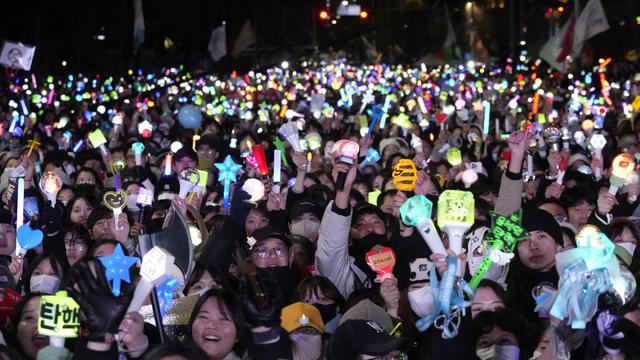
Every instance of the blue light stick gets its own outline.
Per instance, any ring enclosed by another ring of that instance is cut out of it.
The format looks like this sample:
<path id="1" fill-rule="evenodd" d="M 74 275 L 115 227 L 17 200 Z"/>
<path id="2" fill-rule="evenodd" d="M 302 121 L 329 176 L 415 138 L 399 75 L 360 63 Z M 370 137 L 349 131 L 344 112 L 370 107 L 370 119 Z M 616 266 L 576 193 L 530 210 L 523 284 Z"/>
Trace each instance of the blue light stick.
<path id="1" fill-rule="evenodd" d="M 491 104 L 486 100 L 485 99 L 482 103 L 484 110 L 483 132 L 483 134 L 487 135 L 489 133 L 490 119 Z"/>
<path id="2" fill-rule="evenodd" d="M 136 257 L 126 256 L 123 251 L 121 244 L 117 243 L 114 251 L 111 256 L 98 257 L 98 259 L 105 268 L 106 277 L 108 281 L 112 281 L 112 294 L 117 297 L 120 295 L 121 281 L 129 283 L 131 282 L 129 272 L 130 268 L 136 264 L 138 260 Z"/>
<path id="3" fill-rule="evenodd" d="M 378 151 L 372 148 L 369 148 L 365 157 L 365 160 L 358 165 L 358 168 L 361 170 L 365 168 L 367 166 L 380 160 L 380 155 Z"/>
<path id="4" fill-rule="evenodd" d="M 237 182 L 236 174 L 243 166 L 235 163 L 232 159 L 228 154 L 223 163 L 215 163 L 215 165 L 219 171 L 218 181 L 224 182 L 224 208 L 227 209 L 229 208 L 229 198 L 230 188 L 231 182 Z"/>

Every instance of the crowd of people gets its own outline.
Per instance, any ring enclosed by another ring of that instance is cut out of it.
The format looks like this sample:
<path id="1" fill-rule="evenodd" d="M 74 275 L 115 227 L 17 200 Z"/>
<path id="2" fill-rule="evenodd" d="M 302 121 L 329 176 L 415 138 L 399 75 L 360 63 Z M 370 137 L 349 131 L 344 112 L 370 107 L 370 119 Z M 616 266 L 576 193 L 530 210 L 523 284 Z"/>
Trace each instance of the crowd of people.
<path id="1" fill-rule="evenodd" d="M 194 76 L 183 69 L 165 69 L 154 73 L 133 72 L 119 78 L 106 74 L 55 76 L 8 74 L 0 96 L 0 195 L 0 325 L 0 359 L 329 359 L 634 359 L 640 357 L 640 294 L 635 290 L 640 269 L 638 201 L 640 182 L 632 167 L 639 158 L 640 74 L 635 66 L 604 58 L 599 67 L 566 74 L 550 71 L 539 62 L 508 61 L 501 65 L 470 64 L 437 66 L 357 65 L 341 58 L 299 62 L 244 74 Z M 193 264 L 170 272 L 174 282 L 160 314 L 151 296 L 138 311 L 128 311 L 137 284 L 142 281 L 140 235 L 160 233 L 177 217 L 187 220 L 189 231 L 171 240 L 193 248 Z M 591 295 L 593 311 L 588 311 L 587 299 L 570 299 L 573 314 L 562 317 L 540 305 L 546 294 L 562 300 L 574 275 L 583 277 L 585 294 L 598 272 L 579 272 L 565 262 L 572 249 L 592 246 L 584 232 L 601 236 L 600 244 L 615 244 L 615 261 L 604 275 L 604 283 L 624 280 Z M 42 297 L 64 289 L 80 305 L 80 335 L 61 343 L 38 332 Z M 442 194 L 453 190 L 472 194 L 471 222 L 464 232 L 461 251 L 453 246 L 453 234 L 443 228 Z M 437 253 L 405 216 L 402 205 L 417 196 L 431 204 L 431 221 L 446 250 Z M 526 232 L 510 249 L 502 249 L 503 262 L 495 260 L 496 217 L 514 215 Z M 103 260 L 120 252 L 137 259 L 116 292 Z M 399 187 L 397 164 L 406 158 L 412 162 L 411 188 Z M 21 223 L 44 234 L 35 247 L 21 243 Z M 104 193 L 125 190 L 128 199 L 119 215 Z M 487 258 L 494 261 L 471 291 L 461 291 Z M 393 252 L 393 259 L 386 273 L 375 265 L 371 255 Z M 181 179 L 199 169 L 199 185 L 182 194 Z M 61 179 L 55 195 L 40 185 L 43 179 Z M 445 286 L 461 297 L 455 304 L 442 303 Z M 97 129 L 104 133 L 106 143 L 94 142 Z M 354 153 L 349 161 L 342 139 Z M 621 179 L 619 168 L 633 169 Z M 243 186 L 255 178 L 262 186 Z M 266 170 L 257 149 L 264 150 Z M 613 161 L 626 152 L 626 162 Z M 581 314 L 585 326 L 575 324 Z"/>

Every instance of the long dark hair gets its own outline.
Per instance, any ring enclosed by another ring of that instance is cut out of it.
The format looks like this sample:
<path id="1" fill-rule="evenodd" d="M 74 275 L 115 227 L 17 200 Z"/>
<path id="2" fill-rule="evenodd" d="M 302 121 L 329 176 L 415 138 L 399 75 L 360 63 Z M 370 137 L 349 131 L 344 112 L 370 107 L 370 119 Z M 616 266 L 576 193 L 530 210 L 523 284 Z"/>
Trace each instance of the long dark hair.
<path id="1" fill-rule="evenodd" d="M 213 298 L 217 303 L 220 309 L 226 308 L 233 317 L 233 322 L 236 328 L 236 332 L 237 340 L 232 350 L 237 356 L 242 357 L 246 350 L 247 336 L 248 329 L 246 327 L 239 300 L 228 291 L 221 289 L 210 289 L 202 295 L 195 305 L 188 323 L 188 327 L 185 336 L 185 341 L 196 346 L 193 337 L 192 330 L 193 324 L 197 317 L 202 307 L 206 301 Z"/>
<path id="2" fill-rule="evenodd" d="M 209 273 L 211 277 L 221 288 L 229 290 L 230 286 L 228 279 L 216 268 L 205 263 L 201 261 L 197 261 L 195 266 L 184 288 L 184 294 L 187 295 L 188 291 L 192 287 L 198 282 L 205 272 Z"/>
<path id="3" fill-rule="evenodd" d="M 16 305 L 13 309 L 10 318 L 10 327 L 8 332 L 6 333 L 7 337 L 7 343 L 12 349 L 16 349 L 22 357 L 26 358 L 24 352 L 20 346 L 17 336 L 18 328 L 21 318 L 25 308 L 30 301 L 35 298 L 39 298 L 42 294 L 38 293 L 26 293 L 22 298 Z"/>
<path id="4" fill-rule="evenodd" d="M 307 293 L 310 292 L 317 297 L 318 295 L 318 290 L 327 298 L 333 300 L 337 306 L 340 313 L 346 311 L 346 302 L 344 298 L 333 283 L 328 278 L 321 276 L 315 275 L 304 279 L 300 282 L 295 293 L 293 301 L 303 301 Z"/>
<path id="5" fill-rule="evenodd" d="M 65 258 L 64 260 L 58 258 L 55 254 L 51 253 L 52 254 L 43 254 L 35 258 L 35 259 L 29 266 L 23 278 L 23 288 L 26 294 L 30 292 L 30 279 L 34 271 L 39 264 L 48 259 L 54 272 L 62 282 L 65 274 L 68 268 L 68 263 Z"/>

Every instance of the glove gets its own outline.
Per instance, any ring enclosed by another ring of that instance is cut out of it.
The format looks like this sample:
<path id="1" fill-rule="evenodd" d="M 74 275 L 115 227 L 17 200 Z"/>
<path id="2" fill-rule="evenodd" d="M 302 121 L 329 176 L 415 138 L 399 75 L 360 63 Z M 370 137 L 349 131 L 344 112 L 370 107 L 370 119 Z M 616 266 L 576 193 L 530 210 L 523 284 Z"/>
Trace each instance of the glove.
<path id="1" fill-rule="evenodd" d="M 83 259 L 75 264 L 69 271 L 66 281 L 66 289 L 68 293 L 79 305 L 86 319 L 86 326 L 89 332 L 88 339 L 92 341 L 105 341 L 105 334 L 116 334 L 119 325 L 125 314 L 136 286 L 122 284 L 126 287 L 119 297 L 113 296 L 110 286 L 105 276 L 105 269 L 96 259 Z"/>
<path id="2" fill-rule="evenodd" d="M 267 293 L 267 305 L 262 309 L 258 308 L 252 299 L 251 293 L 252 289 L 250 287 L 248 278 L 245 274 L 241 274 L 240 279 L 239 296 L 242 307 L 243 313 L 247 322 L 254 327 L 258 327 L 262 326 L 272 328 L 279 326 L 281 322 L 280 315 L 280 310 L 277 306 L 278 300 L 277 292 L 265 290 Z M 273 286 L 265 286 L 266 289 L 275 289 L 275 283 L 269 279 L 264 279 L 263 284 Z"/>
<path id="3" fill-rule="evenodd" d="M 45 205 L 42 211 L 42 221 L 43 229 L 46 234 L 54 234 L 60 230 L 60 226 L 63 222 L 63 215 L 64 211 L 61 205 L 57 204 L 52 208 L 50 200 L 45 200 Z"/>
<path id="4" fill-rule="evenodd" d="M 253 205 L 247 200 L 251 200 L 251 195 L 245 191 L 239 186 L 234 193 L 230 206 L 230 219 L 235 222 L 243 225 Z"/>

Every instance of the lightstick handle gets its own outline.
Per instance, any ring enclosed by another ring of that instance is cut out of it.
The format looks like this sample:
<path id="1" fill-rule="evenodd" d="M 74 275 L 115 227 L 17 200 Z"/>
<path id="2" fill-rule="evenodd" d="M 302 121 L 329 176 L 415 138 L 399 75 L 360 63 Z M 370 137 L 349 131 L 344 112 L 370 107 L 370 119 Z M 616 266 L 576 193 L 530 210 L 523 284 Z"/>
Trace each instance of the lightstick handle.
<path id="1" fill-rule="evenodd" d="M 492 259 L 488 254 L 483 260 L 477 269 L 472 278 L 469 284 L 474 290 L 478 286 L 479 282 L 483 279 L 486 273 L 489 269 L 493 263 Z"/>
<path id="2" fill-rule="evenodd" d="M 274 183 L 272 186 L 272 192 L 276 194 L 279 194 L 281 190 L 281 186 L 280 183 Z"/>
<path id="3" fill-rule="evenodd" d="M 608 193 L 615 196 L 617 193 L 619 189 L 619 187 L 614 185 L 610 185 L 609 190 L 608 188 Z"/>
<path id="4" fill-rule="evenodd" d="M 54 336 L 50 336 L 49 339 L 49 345 L 59 348 L 63 348 L 65 343 L 65 338 L 61 337 Z"/>
<path id="5" fill-rule="evenodd" d="M 600 180 L 602 177 L 602 168 L 599 166 L 594 169 L 594 172 L 596 180 Z M 598 160 L 602 160 L 602 150 L 600 149 L 595 149 L 594 152 L 594 157 L 600 159 Z"/>
<path id="6" fill-rule="evenodd" d="M 337 191 L 343 191 L 344 189 L 345 181 L 346 183 L 347 172 L 338 172 L 337 180 L 336 183 L 336 187 Z"/>
<path id="7" fill-rule="evenodd" d="M 446 250 L 437 232 L 433 223 L 429 218 L 419 224 L 416 228 L 420 234 L 427 244 L 432 253 L 436 254 L 447 254 Z"/>
<path id="8" fill-rule="evenodd" d="M 47 200 L 49 200 L 51 204 L 51 207 L 55 208 L 56 203 L 57 199 L 57 193 L 47 193 L 46 196 Z"/>
<path id="9" fill-rule="evenodd" d="M 449 240 L 449 247 L 456 255 L 456 256 L 462 253 L 462 239 L 464 230 L 455 228 L 453 229 L 449 229 L 447 232 Z M 461 277 L 464 275 L 465 270 L 461 263 L 460 259 L 458 259 L 458 276 Z"/>
<path id="10" fill-rule="evenodd" d="M 135 158 L 135 165 L 137 166 L 141 166 L 142 164 L 142 153 L 137 153 L 137 152 L 134 154 Z"/>
<path id="11" fill-rule="evenodd" d="M 180 179 L 179 181 L 180 185 L 179 196 L 180 198 L 185 199 L 188 193 L 192 190 L 193 186 L 194 185 L 190 182 L 186 180 Z"/>
<path id="12" fill-rule="evenodd" d="M 146 299 L 154 288 L 154 284 L 145 279 L 141 278 L 136 288 L 132 299 L 128 307 L 127 312 L 138 311 L 141 307 Z"/>

